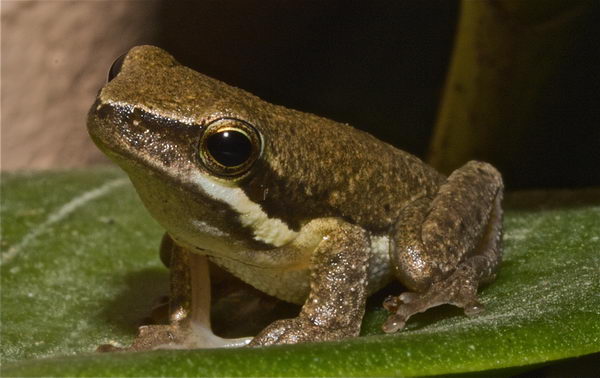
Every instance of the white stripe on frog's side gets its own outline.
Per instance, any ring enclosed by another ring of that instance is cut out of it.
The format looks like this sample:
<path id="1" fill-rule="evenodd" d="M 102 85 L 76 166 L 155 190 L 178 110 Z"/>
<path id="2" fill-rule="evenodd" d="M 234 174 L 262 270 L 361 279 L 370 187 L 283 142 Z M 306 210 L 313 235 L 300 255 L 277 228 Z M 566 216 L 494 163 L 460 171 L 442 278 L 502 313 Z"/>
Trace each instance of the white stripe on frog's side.
<path id="1" fill-rule="evenodd" d="M 390 252 L 390 238 L 386 235 L 380 235 L 376 236 L 372 235 L 370 239 L 371 241 L 371 255 L 369 260 L 368 273 L 368 291 L 370 295 L 382 288 L 390 282 L 393 278 L 393 273 L 390 261 L 389 250 Z"/>
<path id="2" fill-rule="evenodd" d="M 194 173 L 191 178 L 206 194 L 215 199 L 226 204 L 239 214 L 239 219 L 242 225 L 252 229 L 256 240 L 278 247 L 285 245 L 296 237 L 298 233 L 292 230 L 283 222 L 279 219 L 275 218 L 269 218 L 259 204 L 251 201 L 242 189 L 224 184 L 208 176 L 198 173 Z"/>

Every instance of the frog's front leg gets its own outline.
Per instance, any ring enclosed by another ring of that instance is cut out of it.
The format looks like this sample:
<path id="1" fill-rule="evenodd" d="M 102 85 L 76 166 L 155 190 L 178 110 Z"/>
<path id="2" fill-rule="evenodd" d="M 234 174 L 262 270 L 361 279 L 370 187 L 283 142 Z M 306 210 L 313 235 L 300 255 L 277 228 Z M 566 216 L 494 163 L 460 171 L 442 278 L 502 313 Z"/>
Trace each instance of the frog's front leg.
<path id="1" fill-rule="evenodd" d="M 310 293 L 297 318 L 276 321 L 267 327 L 251 341 L 250 346 L 280 344 L 288 344 L 313 341 L 329 341 L 358 336 L 359 333 L 367 295 L 367 270 L 370 251 L 368 234 L 359 227 L 336 219 L 327 219 L 325 227 L 331 230 L 324 235 L 311 259 L 311 276 Z"/>
<path id="2" fill-rule="evenodd" d="M 249 342 L 251 338 L 225 339 L 215 336 L 211 329 L 210 316 L 211 293 L 208 261 L 207 257 L 190 252 L 173 242 L 169 235 L 165 234 L 161 247 L 161 258 L 168 257 L 170 273 L 170 287 L 169 317 L 170 325 L 149 325 L 140 327 L 139 334 L 129 350 L 170 349 L 181 349 L 227 347 L 243 346 Z"/>
<path id="3" fill-rule="evenodd" d="M 383 330 L 388 333 L 395 332 L 403 327 L 408 318 L 429 308 L 444 304 L 450 304 L 463 308 L 467 316 L 482 311 L 482 306 L 477 299 L 477 289 L 480 284 L 493 280 L 501 258 L 502 213 L 501 203 L 503 192 L 502 177 L 490 164 L 472 161 L 452 173 L 441 187 L 434 198 L 423 198 L 412 203 L 405 208 L 396 225 L 390 254 L 396 277 L 411 291 L 386 300 L 383 305 L 393 313 L 383 325 Z"/>

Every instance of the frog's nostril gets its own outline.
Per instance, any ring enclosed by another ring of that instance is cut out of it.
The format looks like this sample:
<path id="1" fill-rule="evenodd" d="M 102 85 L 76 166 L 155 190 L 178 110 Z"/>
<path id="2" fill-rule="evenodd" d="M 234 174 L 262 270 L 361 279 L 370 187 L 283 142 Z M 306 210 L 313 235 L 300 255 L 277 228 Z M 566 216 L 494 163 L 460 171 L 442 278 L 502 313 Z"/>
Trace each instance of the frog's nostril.
<path id="1" fill-rule="evenodd" d="M 117 58 L 113 63 L 110 68 L 108 74 L 107 82 L 109 82 L 115 78 L 119 73 L 121 70 L 126 54 L 123 54 Z"/>

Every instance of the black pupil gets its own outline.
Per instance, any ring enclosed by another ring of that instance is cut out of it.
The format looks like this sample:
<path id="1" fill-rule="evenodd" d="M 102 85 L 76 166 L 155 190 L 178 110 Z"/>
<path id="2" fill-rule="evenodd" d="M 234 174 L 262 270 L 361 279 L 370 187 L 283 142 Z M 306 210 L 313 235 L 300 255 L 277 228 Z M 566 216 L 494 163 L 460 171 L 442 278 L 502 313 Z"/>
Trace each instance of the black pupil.
<path id="1" fill-rule="evenodd" d="M 252 146 L 248 137 L 243 133 L 233 130 L 226 130 L 212 135 L 207 138 L 206 145 L 208 151 L 215 160 L 224 166 L 229 167 L 235 167 L 244 163 L 250 158 L 252 151 Z"/>

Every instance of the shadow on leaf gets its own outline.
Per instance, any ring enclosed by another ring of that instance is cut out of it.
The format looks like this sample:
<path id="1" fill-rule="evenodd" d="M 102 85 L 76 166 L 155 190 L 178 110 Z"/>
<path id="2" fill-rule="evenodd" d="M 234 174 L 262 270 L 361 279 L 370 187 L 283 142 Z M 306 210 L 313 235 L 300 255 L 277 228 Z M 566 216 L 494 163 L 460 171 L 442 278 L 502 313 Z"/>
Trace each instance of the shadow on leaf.
<path id="1" fill-rule="evenodd" d="M 147 324 L 150 315 L 153 309 L 159 302 L 160 298 L 168 295 L 169 285 L 169 277 L 167 269 L 154 268 L 130 272 L 121 279 L 126 282 L 127 287 L 113 298 L 102 305 L 103 309 L 101 316 L 106 323 L 113 325 L 128 333 L 137 334 L 137 327 L 143 324 Z"/>

